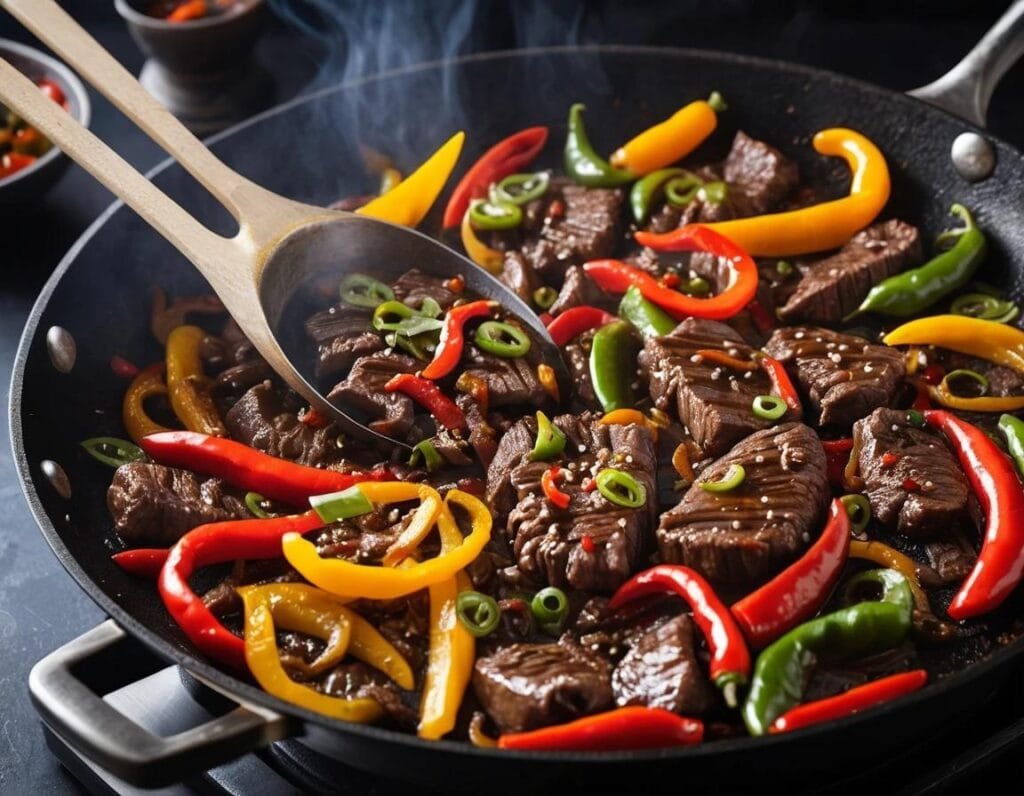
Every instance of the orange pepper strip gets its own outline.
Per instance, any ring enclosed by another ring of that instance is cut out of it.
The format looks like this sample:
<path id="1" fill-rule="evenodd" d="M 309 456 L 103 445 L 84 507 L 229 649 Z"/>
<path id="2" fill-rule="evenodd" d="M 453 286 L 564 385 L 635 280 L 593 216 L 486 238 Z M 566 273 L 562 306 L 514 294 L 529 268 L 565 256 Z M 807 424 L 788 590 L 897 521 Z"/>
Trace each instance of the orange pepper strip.
<path id="1" fill-rule="evenodd" d="M 478 238 L 470 220 L 468 209 L 462 220 L 460 230 L 462 243 L 467 255 L 472 261 L 492 274 L 500 274 L 504 260 L 503 253 L 488 246 Z"/>
<path id="2" fill-rule="evenodd" d="M 146 412 L 145 401 L 151 397 L 167 395 L 167 388 L 163 380 L 164 363 L 160 362 L 146 367 L 135 376 L 125 393 L 122 405 L 122 420 L 126 430 L 133 441 L 138 444 L 148 435 L 172 430 L 152 420 Z"/>

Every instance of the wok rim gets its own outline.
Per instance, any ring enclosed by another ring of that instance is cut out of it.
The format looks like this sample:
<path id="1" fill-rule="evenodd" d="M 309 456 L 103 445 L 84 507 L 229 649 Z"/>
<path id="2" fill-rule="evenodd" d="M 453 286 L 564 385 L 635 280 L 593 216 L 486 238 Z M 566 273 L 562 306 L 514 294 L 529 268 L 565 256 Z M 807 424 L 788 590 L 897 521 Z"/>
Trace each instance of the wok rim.
<path id="1" fill-rule="evenodd" d="M 476 747 L 463 741 L 422 739 L 410 733 L 375 726 L 341 722 L 290 704 L 171 644 L 107 596 L 70 552 L 49 517 L 36 490 L 25 449 L 21 410 L 24 379 L 29 353 L 52 295 L 83 249 L 124 203 L 115 199 L 77 239 L 45 283 L 26 320 L 14 360 L 8 406 L 12 449 L 22 491 L 41 533 L 67 573 L 108 616 L 161 659 L 201 676 L 233 698 L 265 708 L 301 725 L 286 736 L 301 740 L 305 723 L 337 734 L 349 733 L 364 739 L 422 751 L 434 750 L 483 758 L 554 764 L 571 762 L 608 766 L 670 760 L 679 761 L 729 755 L 753 750 L 764 751 L 808 738 L 836 734 L 865 722 L 880 722 L 980 679 L 1024 657 L 1024 636 L 989 653 L 986 657 L 927 685 L 919 691 L 830 722 L 786 733 L 732 738 L 686 747 L 610 752 L 566 752 L 502 750 Z M 213 145 L 269 118 L 333 93 L 429 70 L 484 61 L 573 53 L 663 56 L 716 64 L 730 63 L 771 70 L 779 74 L 831 80 L 841 90 L 866 92 L 888 102 L 907 102 L 983 135 L 995 146 L 1001 157 L 1011 156 L 1024 163 L 1024 154 L 1013 145 L 966 120 L 915 97 L 826 69 L 760 57 L 709 49 L 630 45 L 562 45 L 486 52 L 414 64 L 326 86 L 273 107 L 204 140 L 205 145 Z M 177 163 L 169 156 L 144 174 L 149 180 Z"/>

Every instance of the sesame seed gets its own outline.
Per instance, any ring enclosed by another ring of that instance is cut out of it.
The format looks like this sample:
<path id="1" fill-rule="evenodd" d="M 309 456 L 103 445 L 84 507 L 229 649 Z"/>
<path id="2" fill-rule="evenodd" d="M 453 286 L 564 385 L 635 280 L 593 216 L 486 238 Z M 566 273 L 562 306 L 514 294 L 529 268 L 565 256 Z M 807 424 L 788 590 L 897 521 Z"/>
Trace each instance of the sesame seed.
<path id="1" fill-rule="evenodd" d="M 810 535 L 807 531 L 802 534 L 802 539 L 804 543 L 808 543 L 810 540 Z"/>
<path id="2" fill-rule="evenodd" d="M 764 459 L 763 455 L 758 454 L 755 458 L 755 462 L 758 463 L 763 463 Z"/>
<path id="3" fill-rule="evenodd" d="M 766 514 L 766 518 L 767 520 L 771 520 L 773 518 L 774 514 L 773 510 L 769 509 Z"/>
<path id="4" fill-rule="evenodd" d="M 842 361 L 842 356 L 837 353 L 829 353 L 828 358 L 834 363 L 838 364 Z"/>
<path id="5" fill-rule="evenodd" d="M 625 528 L 627 524 L 627 521 L 625 517 L 622 517 L 617 520 L 617 525 L 620 527 Z"/>
<path id="6" fill-rule="evenodd" d="M 794 334 L 794 338 L 797 339 L 803 339 L 805 336 L 805 332 L 801 331 L 799 331 Z"/>
<path id="7" fill-rule="evenodd" d="M 741 524 L 739 520 L 736 520 L 732 521 L 731 526 L 734 530 L 739 530 L 741 526 Z"/>
<path id="8" fill-rule="evenodd" d="M 769 498 L 765 495 L 766 496 L 761 496 L 760 501 L 761 503 L 765 504 L 769 502 Z"/>

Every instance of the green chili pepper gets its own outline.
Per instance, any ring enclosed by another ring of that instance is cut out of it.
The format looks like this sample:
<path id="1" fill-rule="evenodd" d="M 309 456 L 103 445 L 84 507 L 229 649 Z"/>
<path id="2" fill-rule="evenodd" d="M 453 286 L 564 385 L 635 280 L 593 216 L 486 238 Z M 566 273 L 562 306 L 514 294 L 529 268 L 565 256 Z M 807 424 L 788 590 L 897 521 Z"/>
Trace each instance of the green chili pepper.
<path id="1" fill-rule="evenodd" d="M 1019 472 L 1024 476 L 1024 421 L 1012 415 L 1004 414 L 999 419 L 998 426 L 1006 441 L 1009 452 L 1015 461 Z"/>
<path id="2" fill-rule="evenodd" d="M 85 440 L 80 444 L 93 458 L 102 463 L 116 468 L 128 463 L 146 458 L 144 452 L 136 445 L 126 440 L 112 437 L 98 437 Z"/>
<path id="3" fill-rule="evenodd" d="M 395 296 L 391 288 L 387 284 L 362 274 L 354 273 L 346 276 L 340 281 L 339 290 L 341 300 L 350 305 L 369 308 L 375 308 L 385 302 L 393 300 Z"/>
<path id="4" fill-rule="evenodd" d="M 568 123 L 568 133 L 564 151 L 565 171 L 576 183 L 589 187 L 615 187 L 635 180 L 636 176 L 627 170 L 614 168 L 608 162 L 597 155 L 590 142 L 583 123 L 583 113 L 585 106 L 579 102 L 571 106 Z"/>
<path id="5" fill-rule="evenodd" d="M 269 518 L 270 514 L 264 509 L 265 498 L 261 494 L 254 492 L 248 492 L 245 496 L 244 501 L 246 506 L 253 515 L 258 518 L 265 519 Z"/>
<path id="6" fill-rule="evenodd" d="M 986 237 L 976 225 L 968 209 L 958 203 L 951 206 L 951 213 L 963 220 L 965 226 L 944 232 L 936 242 L 940 247 L 952 241 L 952 247 L 938 255 L 924 265 L 889 278 L 874 286 L 858 309 L 851 316 L 870 311 L 885 315 L 903 317 L 918 313 L 937 301 L 967 284 L 987 253 Z"/>
<path id="7" fill-rule="evenodd" d="M 399 332 L 393 332 L 385 336 L 385 342 L 389 346 L 398 348 L 422 361 L 428 361 L 432 359 L 439 340 L 439 335 L 435 333 L 426 333 L 411 337 Z"/>
<path id="8" fill-rule="evenodd" d="M 799 625 L 763 650 L 757 658 L 749 692 L 742 712 L 748 731 L 753 735 L 765 735 L 776 718 L 800 703 L 810 671 L 818 659 L 845 660 L 876 654 L 896 646 L 904 640 L 911 627 L 913 597 L 905 576 L 893 570 L 874 570 L 855 577 L 857 588 L 869 583 L 881 591 L 880 600 L 860 603 Z"/>
<path id="9" fill-rule="evenodd" d="M 777 273 L 781 276 L 786 277 L 792 274 L 794 270 L 793 264 L 785 260 L 779 260 L 776 265 Z"/>
<path id="10" fill-rule="evenodd" d="M 723 181 L 707 182 L 702 188 L 703 197 L 707 203 L 714 205 L 719 205 L 726 201 L 728 197 L 728 185 Z"/>
<path id="11" fill-rule="evenodd" d="M 919 410 L 913 409 L 907 410 L 907 422 L 916 427 L 923 428 L 925 424 L 925 419 L 923 414 Z"/>
<path id="12" fill-rule="evenodd" d="M 309 502 L 311 506 L 325 523 L 329 523 L 367 514 L 373 512 L 373 507 L 369 500 L 359 488 L 357 484 L 339 492 L 309 497 Z"/>
<path id="13" fill-rule="evenodd" d="M 705 297 L 711 294 L 711 285 L 707 280 L 696 275 L 680 286 L 681 292 L 694 297 Z"/>
<path id="14" fill-rule="evenodd" d="M 530 461 L 542 461 L 550 459 L 562 453 L 566 444 L 566 435 L 552 423 L 545 413 L 538 410 L 536 414 L 537 426 L 537 434 L 534 447 L 529 456 Z"/>
<path id="15" fill-rule="evenodd" d="M 638 508 L 646 504 L 647 496 L 645 487 L 632 476 L 626 472 L 612 468 L 607 468 L 600 471 L 595 478 L 595 483 L 598 490 L 608 501 L 616 505 L 627 508 Z"/>
<path id="16" fill-rule="evenodd" d="M 636 378 L 637 341 L 632 325 L 626 321 L 617 321 L 599 328 L 592 341 L 589 363 L 591 379 L 597 399 L 605 412 L 623 408 L 632 408 L 635 401 L 632 384 Z"/>
<path id="17" fill-rule="evenodd" d="M 706 491 L 710 492 L 719 493 L 729 492 L 742 484 L 746 476 L 745 468 L 741 464 L 733 463 L 729 467 L 721 479 L 717 481 L 703 481 L 699 482 L 700 487 Z"/>
<path id="18" fill-rule="evenodd" d="M 408 461 L 409 465 L 415 467 L 422 461 L 428 472 L 433 472 L 443 465 L 444 461 L 431 440 L 427 439 L 418 443 L 413 447 L 412 452 Z"/>
<path id="19" fill-rule="evenodd" d="M 548 189 L 550 181 L 550 176 L 548 172 L 538 172 L 534 173 L 520 173 L 509 175 L 491 188 L 490 195 L 493 202 L 517 205 L 524 205 L 542 196 Z"/>
<path id="20" fill-rule="evenodd" d="M 531 613 L 536 619 L 541 630 L 551 635 L 558 635 L 563 628 L 570 609 L 568 598 L 563 590 L 553 587 L 547 587 L 537 592 L 530 602 Z"/>
<path id="21" fill-rule="evenodd" d="M 496 601 L 489 596 L 475 591 L 468 590 L 460 593 L 456 601 L 456 613 L 460 621 L 472 636 L 479 638 L 489 635 L 496 629 L 500 620 L 501 611 Z"/>
<path id="22" fill-rule="evenodd" d="M 973 381 L 980 386 L 980 395 L 984 395 L 988 391 L 989 385 L 989 380 L 982 374 L 973 370 L 960 368 L 953 370 L 945 375 L 942 380 L 942 386 L 950 392 L 953 392 L 950 384 L 958 379 L 968 379 Z"/>
<path id="23" fill-rule="evenodd" d="M 677 325 L 671 317 L 656 305 L 644 298 L 639 288 L 632 284 L 627 289 L 620 302 L 618 309 L 618 315 L 633 325 L 645 339 L 666 335 L 670 333 Z"/>
<path id="24" fill-rule="evenodd" d="M 840 499 L 848 516 L 853 531 L 858 533 L 864 530 L 867 526 L 872 516 L 872 511 L 870 503 L 866 496 L 859 494 L 849 494 L 844 496 Z"/>
<path id="25" fill-rule="evenodd" d="M 470 221 L 474 228 L 482 230 L 504 230 L 516 228 L 521 224 L 523 216 L 521 208 L 516 204 L 504 202 L 496 202 L 479 199 L 470 203 L 469 210 Z"/>
<path id="26" fill-rule="evenodd" d="M 477 328 L 474 339 L 478 347 L 485 352 L 504 358 L 516 358 L 524 356 L 530 350 L 531 344 L 529 336 L 519 328 L 507 323 L 493 320 L 484 322 Z"/>
<path id="27" fill-rule="evenodd" d="M 652 172 L 639 179 L 632 187 L 630 193 L 630 206 L 635 221 L 639 224 L 643 223 L 649 215 L 652 205 L 660 191 L 670 179 L 681 176 L 687 172 L 680 168 L 664 168 Z"/>
<path id="28" fill-rule="evenodd" d="M 954 314 L 999 322 L 1007 322 L 1014 319 L 1019 312 L 1018 306 L 1013 302 L 985 293 L 967 293 L 956 298 L 951 304 L 950 311 Z"/>
<path id="29" fill-rule="evenodd" d="M 788 407 L 784 400 L 777 396 L 771 395 L 760 395 L 755 397 L 752 403 L 752 411 L 755 416 L 761 419 L 770 420 L 776 420 L 782 417 L 786 412 Z"/>
<path id="30" fill-rule="evenodd" d="M 533 297 L 535 305 L 542 310 L 548 310 L 554 304 L 558 297 L 558 292 L 549 286 L 543 286 L 534 290 Z"/>
<path id="31" fill-rule="evenodd" d="M 665 195 L 668 202 L 678 208 L 685 208 L 696 198 L 699 192 L 704 186 L 704 182 L 692 172 L 685 172 L 682 176 L 671 179 L 665 186 Z"/>
<path id="32" fill-rule="evenodd" d="M 399 329 L 402 322 L 412 318 L 416 315 L 416 311 L 403 303 L 395 300 L 388 300 L 375 307 L 371 322 L 373 328 L 379 331 L 393 331 Z"/>

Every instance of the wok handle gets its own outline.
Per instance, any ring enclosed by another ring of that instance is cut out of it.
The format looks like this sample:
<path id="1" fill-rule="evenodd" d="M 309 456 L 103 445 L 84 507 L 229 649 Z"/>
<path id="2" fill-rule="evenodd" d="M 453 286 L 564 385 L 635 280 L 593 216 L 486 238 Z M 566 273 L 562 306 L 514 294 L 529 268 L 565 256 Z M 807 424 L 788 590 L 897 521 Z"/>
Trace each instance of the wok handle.
<path id="1" fill-rule="evenodd" d="M 153 656 L 110 619 L 43 658 L 30 672 L 29 683 L 31 697 L 44 722 L 77 751 L 128 782 L 143 787 L 157 787 L 179 782 L 296 732 L 291 720 L 263 708 L 239 702 L 237 697 L 226 695 L 238 707 L 201 725 L 163 738 L 134 723 L 102 698 L 85 680 L 102 681 L 107 692 L 124 683 L 110 683 L 112 675 L 124 677 L 124 669 L 144 656 L 151 661 Z"/>
<path id="2" fill-rule="evenodd" d="M 985 126 L 988 107 L 993 92 L 1004 75 L 1024 54 L 1024 0 L 1016 0 L 970 52 L 947 73 L 932 83 L 909 91 L 908 94 L 937 106 L 981 127 Z"/>

